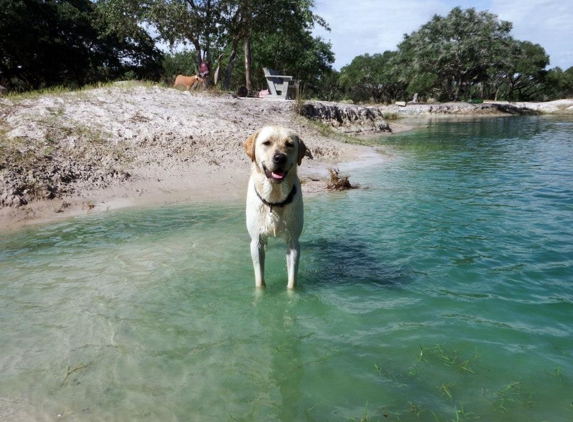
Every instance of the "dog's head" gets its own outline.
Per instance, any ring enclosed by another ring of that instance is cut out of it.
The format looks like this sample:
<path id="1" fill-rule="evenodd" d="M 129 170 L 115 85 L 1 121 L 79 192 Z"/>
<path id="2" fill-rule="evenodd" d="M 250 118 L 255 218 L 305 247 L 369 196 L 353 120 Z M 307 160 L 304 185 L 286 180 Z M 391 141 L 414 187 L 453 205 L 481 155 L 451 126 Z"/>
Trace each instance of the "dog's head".
<path id="1" fill-rule="evenodd" d="M 277 126 L 266 126 L 248 138 L 245 142 L 245 150 L 260 172 L 264 174 L 269 181 L 273 183 L 281 183 L 286 179 L 288 175 L 296 173 L 296 166 L 300 164 L 307 151 L 305 144 L 299 139 L 297 135 L 285 128 Z"/>

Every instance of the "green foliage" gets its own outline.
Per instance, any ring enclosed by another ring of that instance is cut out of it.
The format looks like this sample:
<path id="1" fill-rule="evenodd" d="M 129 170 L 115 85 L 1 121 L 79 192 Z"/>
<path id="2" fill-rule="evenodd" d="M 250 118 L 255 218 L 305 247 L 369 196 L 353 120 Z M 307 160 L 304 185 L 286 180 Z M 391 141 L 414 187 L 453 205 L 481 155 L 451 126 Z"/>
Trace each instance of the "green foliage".
<path id="1" fill-rule="evenodd" d="M 317 79 L 316 92 L 314 93 L 315 97 L 322 100 L 331 101 L 339 101 L 343 99 L 343 90 L 341 86 L 339 81 L 340 77 L 340 72 L 333 69 L 326 69 Z M 312 96 L 311 92 L 309 96 L 307 93 L 308 98 Z"/>
<path id="2" fill-rule="evenodd" d="M 466 95 L 472 85 L 486 81 L 489 69 L 502 67 L 511 43 L 510 33 L 512 26 L 510 22 L 498 21 L 497 16 L 487 12 L 477 12 L 472 8 L 466 10 L 456 7 L 445 17 L 435 15 L 432 20 L 413 33 L 405 36 L 404 40 L 399 46 L 401 60 L 409 81 L 414 81 L 414 75 L 438 75 L 431 87 L 428 87 L 428 77 L 423 78 L 424 83 L 414 88 L 424 87 L 427 91 L 436 90 L 440 99 L 457 100 Z"/>
<path id="3" fill-rule="evenodd" d="M 387 51 L 382 54 L 357 56 L 351 64 L 341 69 L 340 82 L 346 96 L 354 101 L 390 102 L 397 100 L 409 100 L 416 92 L 420 98 L 433 98 L 443 101 L 464 101 L 480 102 L 484 99 L 509 100 L 544 100 L 573 95 L 573 83 L 571 75 L 559 70 L 547 71 L 549 57 L 540 45 L 513 39 L 510 35 L 512 23 L 500 20 L 493 13 L 476 11 L 472 8 L 466 10 L 456 7 L 445 17 L 436 15 L 418 30 L 410 34 L 405 35 L 396 52 Z"/>
<path id="4" fill-rule="evenodd" d="M 262 75 L 262 66 L 273 68 L 302 80 L 309 92 L 318 93 L 323 74 L 328 73 L 334 60 L 330 45 L 312 36 L 311 31 L 315 24 L 327 27 L 324 20 L 312 12 L 313 0 L 276 0 L 272 2 L 264 0 L 198 0 L 185 2 L 178 0 L 158 0 L 147 2 L 132 0 L 99 0 L 98 4 L 101 14 L 112 29 L 126 35 L 138 30 L 142 24 L 155 30 L 158 39 L 172 46 L 192 46 L 196 67 L 204 60 L 211 70 L 211 82 L 216 74 L 224 89 L 245 85 L 252 91 L 267 87 Z M 168 79 L 175 73 L 174 68 L 181 67 L 189 69 L 189 64 L 181 62 L 180 57 L 174 56 L 167 59 L 164 64 Z M 244 70 L 235 64 L 240 60 L 245 62 Z M 250 55 L 244 51 L 250 48 Z"/>
<path id="5" fill-rule="evenodd" d="M 320 38 L 312 35 L 311 30 L 316 24 L 326 26 L 326 23 L 312 12 L 313 1 L 300 0 L 295 2 L 285 0 L 279 0 L 272 3 L 272 13 L 266 13 L 264 21 L 252 28 L 249 38 L 251 49 L 251 61 L 252 75 L 248 75 L 241 70 L 239 76 L 247 85 L 252 81 L 252 90 L 266 89 L 267 85 L 262 71 L 263 67 L 273 68 L 283 74 L 291 75 L 300 82 L 303 96 L 312 96 L 319 95 L 324 76 L 329 74 L 332 70 L 331 66 L 334 61 L 334 55 L 331 50 L 331 45 Z"/>
<path id="6" fill-rule="evenodd" d="M 508 91 L 507 98 L 511 99 L 528 100 L 543 89 L 543 84 L 547 71 L 544 70 L 549 63 L 549 57 L 541 46 L 527 41 L 516 41 L 515 56 L 513 57 L 512 66 L 508 66 L 509 70 L 508 75 L 506 79 Z"/>
<path id="7" fill-rule="evenodd" d="M 545 88 L 544 82 L 547 72 L 545 68 L 549 63 L 549 57 L 541 46 L 527 41 L 520 41 L 510 40 L 510 48 L 504 61 L 504 65 L 490 70 L 489 75 L 489 79 L 484 83 L 485 91 L 482 96 L 495 99 L 501 98 L 509 100 L 522 100 L 522 101 L 535 99 L 535 95 L 542 92 Z"/>
<path id="8" fill-rule="evenodd" d="M 397 50 L 358 56 L 339 72 L 333 70 L 334 55 L 330 43 L 311 34 L 316 25 L 328 28 L 327 22 L 313 12 L 314 0 L 199 0 L 192 1 L 166 0 L 0 0 L 0 83 L 11 91 L 36 90 L 54 86 L 81 87 L 85 85 L 127 78 L 172 81 L 177 74 L 196 74 L 203 59 L 211 70 L 211 82 L 220 82 L 223 89 L 235 91 L 243 85 L 252 93 L 267 87 L 261 68 L 268 67 L 300 80 L 302 97 L 330 100 L 350 99 L 355 102 L 391 103 L 398 100 L 409 101 L 415 93 L 421 99 L 480 101 L 484 99 L 512 100 L 542 100 L 573 97 L 573 67 L 564 71 L 559 68 L 548 70 L 549 57 L 541 45 L 513 39 L 510 35 L 512 24 L 491 13 L 456 7 L 445 17 L 436 15 L 418 30 L 406 35 Z M 185 49 L 165 56 L 155 47 L 158 41 Z"/>
<path id="9" fill-rule="evenodd" d="M 545 88 L 543 92 L 547 97 L 556 99 L 569 98 L 573 98 L 573 66 L 564 71 L 558 67 L 555 68 L 548 71 L 545 77 Z"/>
<path id="10" fill-rule="evenodd" d="M 394 99 L 406 97 L 406 84 L 400 79 L 399 74 L 396 70 L 397 63 L 396 60 L 398 53 L 387 51 L 382 54 L 375 54 L 371 56 L 367 54 L 354 58 L 350 65 L 341 68 L 340 83 L 348 97 L 355 102 L 365 102 L 369 101 L 377 103 L 389 102 Z"/>
<path id="11" fill-rule="evenodd" d="M 571 67 L 570 67 L 563 73 L 563 77 L 561 79 L 561 89 L 563 93 L 563 95 L 568 97 L 569 98 L 573 98 L 573 66 Z"/>
<path id="12" fill-rule="evenodd" d="M 334 61 L 334 56 L 330 48 L 330 44 L 325 43 L 322 39 L 313 37 L 309 31 L 300 28 L 299 32 L 289 31 L 283 31 L 272 34 L 258 34 L 252 40 L 252 65 L 254 70 L 253 77 L 253 86 L 265 89 L 267 87 L 262 68 L 267 67 L 277 70 L 282 74 L 291 75 L 302 83 L 304 92 L 306 96 L 316 95 L 321 89 L 322 77 L 331 73 L 331 65 Z"/>
<path id="13" fill-rule="evenodd" d="M 139 77 L 151 78 L 158 77 L 161 54 L 155 47 L 150 37 L 141 29 L 129 38 L 121 37 L 115 32 L 108 30 L 99 15 L 93 2 L 86 0 L 0 0 L 0 34 L 0 82 L 12 90 L 24 90 L 37 89 L 57 85 L 76 87 L 91 83 L 121 78 L 125 73 L 130 71 Z"/>
<path id="14" fill-rule="evenodd" d="M 198 68 L 195 59 L 194 51 L 182 51 L 172 54 L 167 54 L 163 61 L 163 79 L 166 84 L 172 85 L 175 78 L 178 74 L 187 75 L 194 75 L 198 73 Z"/>

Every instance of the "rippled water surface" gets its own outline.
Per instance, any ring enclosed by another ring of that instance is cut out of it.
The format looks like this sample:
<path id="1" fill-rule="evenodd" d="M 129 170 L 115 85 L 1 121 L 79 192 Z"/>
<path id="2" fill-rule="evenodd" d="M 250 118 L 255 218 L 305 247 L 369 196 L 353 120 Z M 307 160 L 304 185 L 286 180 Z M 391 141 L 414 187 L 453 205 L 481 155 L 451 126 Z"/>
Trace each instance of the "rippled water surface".
<path id="1" fill-rule="evenodd" d="M 352 171 L 351 179 L 368 188 L 307 199 L 300 274 L 301 284 L 293 295 L 286 292 L 285 248 L 279 241 L 271 243 L 267 257 L 267 289 L 259 294 L 255 291 L 242 203 L 212 206 L 194 205 L 110 212 L 0 236 L 0 420 L 148 421 L 388 421 L 573 421 L 573 121 L 563 119 L 531 117 L 490 119 L 467 122 L 431 122 L 426 129 L 380 140 L 392 157 L 385 165 Z"/>

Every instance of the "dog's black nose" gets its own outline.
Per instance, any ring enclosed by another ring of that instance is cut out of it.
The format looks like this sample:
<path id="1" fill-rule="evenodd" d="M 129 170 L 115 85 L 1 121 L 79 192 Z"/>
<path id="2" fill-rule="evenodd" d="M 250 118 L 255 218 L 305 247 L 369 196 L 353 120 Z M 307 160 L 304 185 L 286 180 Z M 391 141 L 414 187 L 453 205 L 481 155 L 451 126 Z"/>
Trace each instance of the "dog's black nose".
<path id="1" fill-rule="evenodd" d="M 288 158 L 286 154 L 278 152 L 276 152 L 273 157 L 273 162 L 280 165 L 285 164 Z"/>

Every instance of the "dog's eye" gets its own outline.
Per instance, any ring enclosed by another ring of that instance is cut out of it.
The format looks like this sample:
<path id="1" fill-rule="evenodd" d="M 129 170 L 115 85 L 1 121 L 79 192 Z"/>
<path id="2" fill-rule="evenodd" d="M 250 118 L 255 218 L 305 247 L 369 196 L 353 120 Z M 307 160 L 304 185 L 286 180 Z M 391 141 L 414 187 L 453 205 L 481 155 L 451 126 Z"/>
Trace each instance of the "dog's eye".
<path id="1" fill-rule="evenodd" d="M 262 144 L 265 146 L 269 146 L 271 145 L 271 141 L 267 140 L 268 141 L 264 141 Z"/>
<path id="2" fill-rule="evenodd" d="M 290 142 L 286 142 L 288 143 L 285 143 L 285 146 L 288 148 L 292 148 L 294 147 L 294 143 Z"/>

